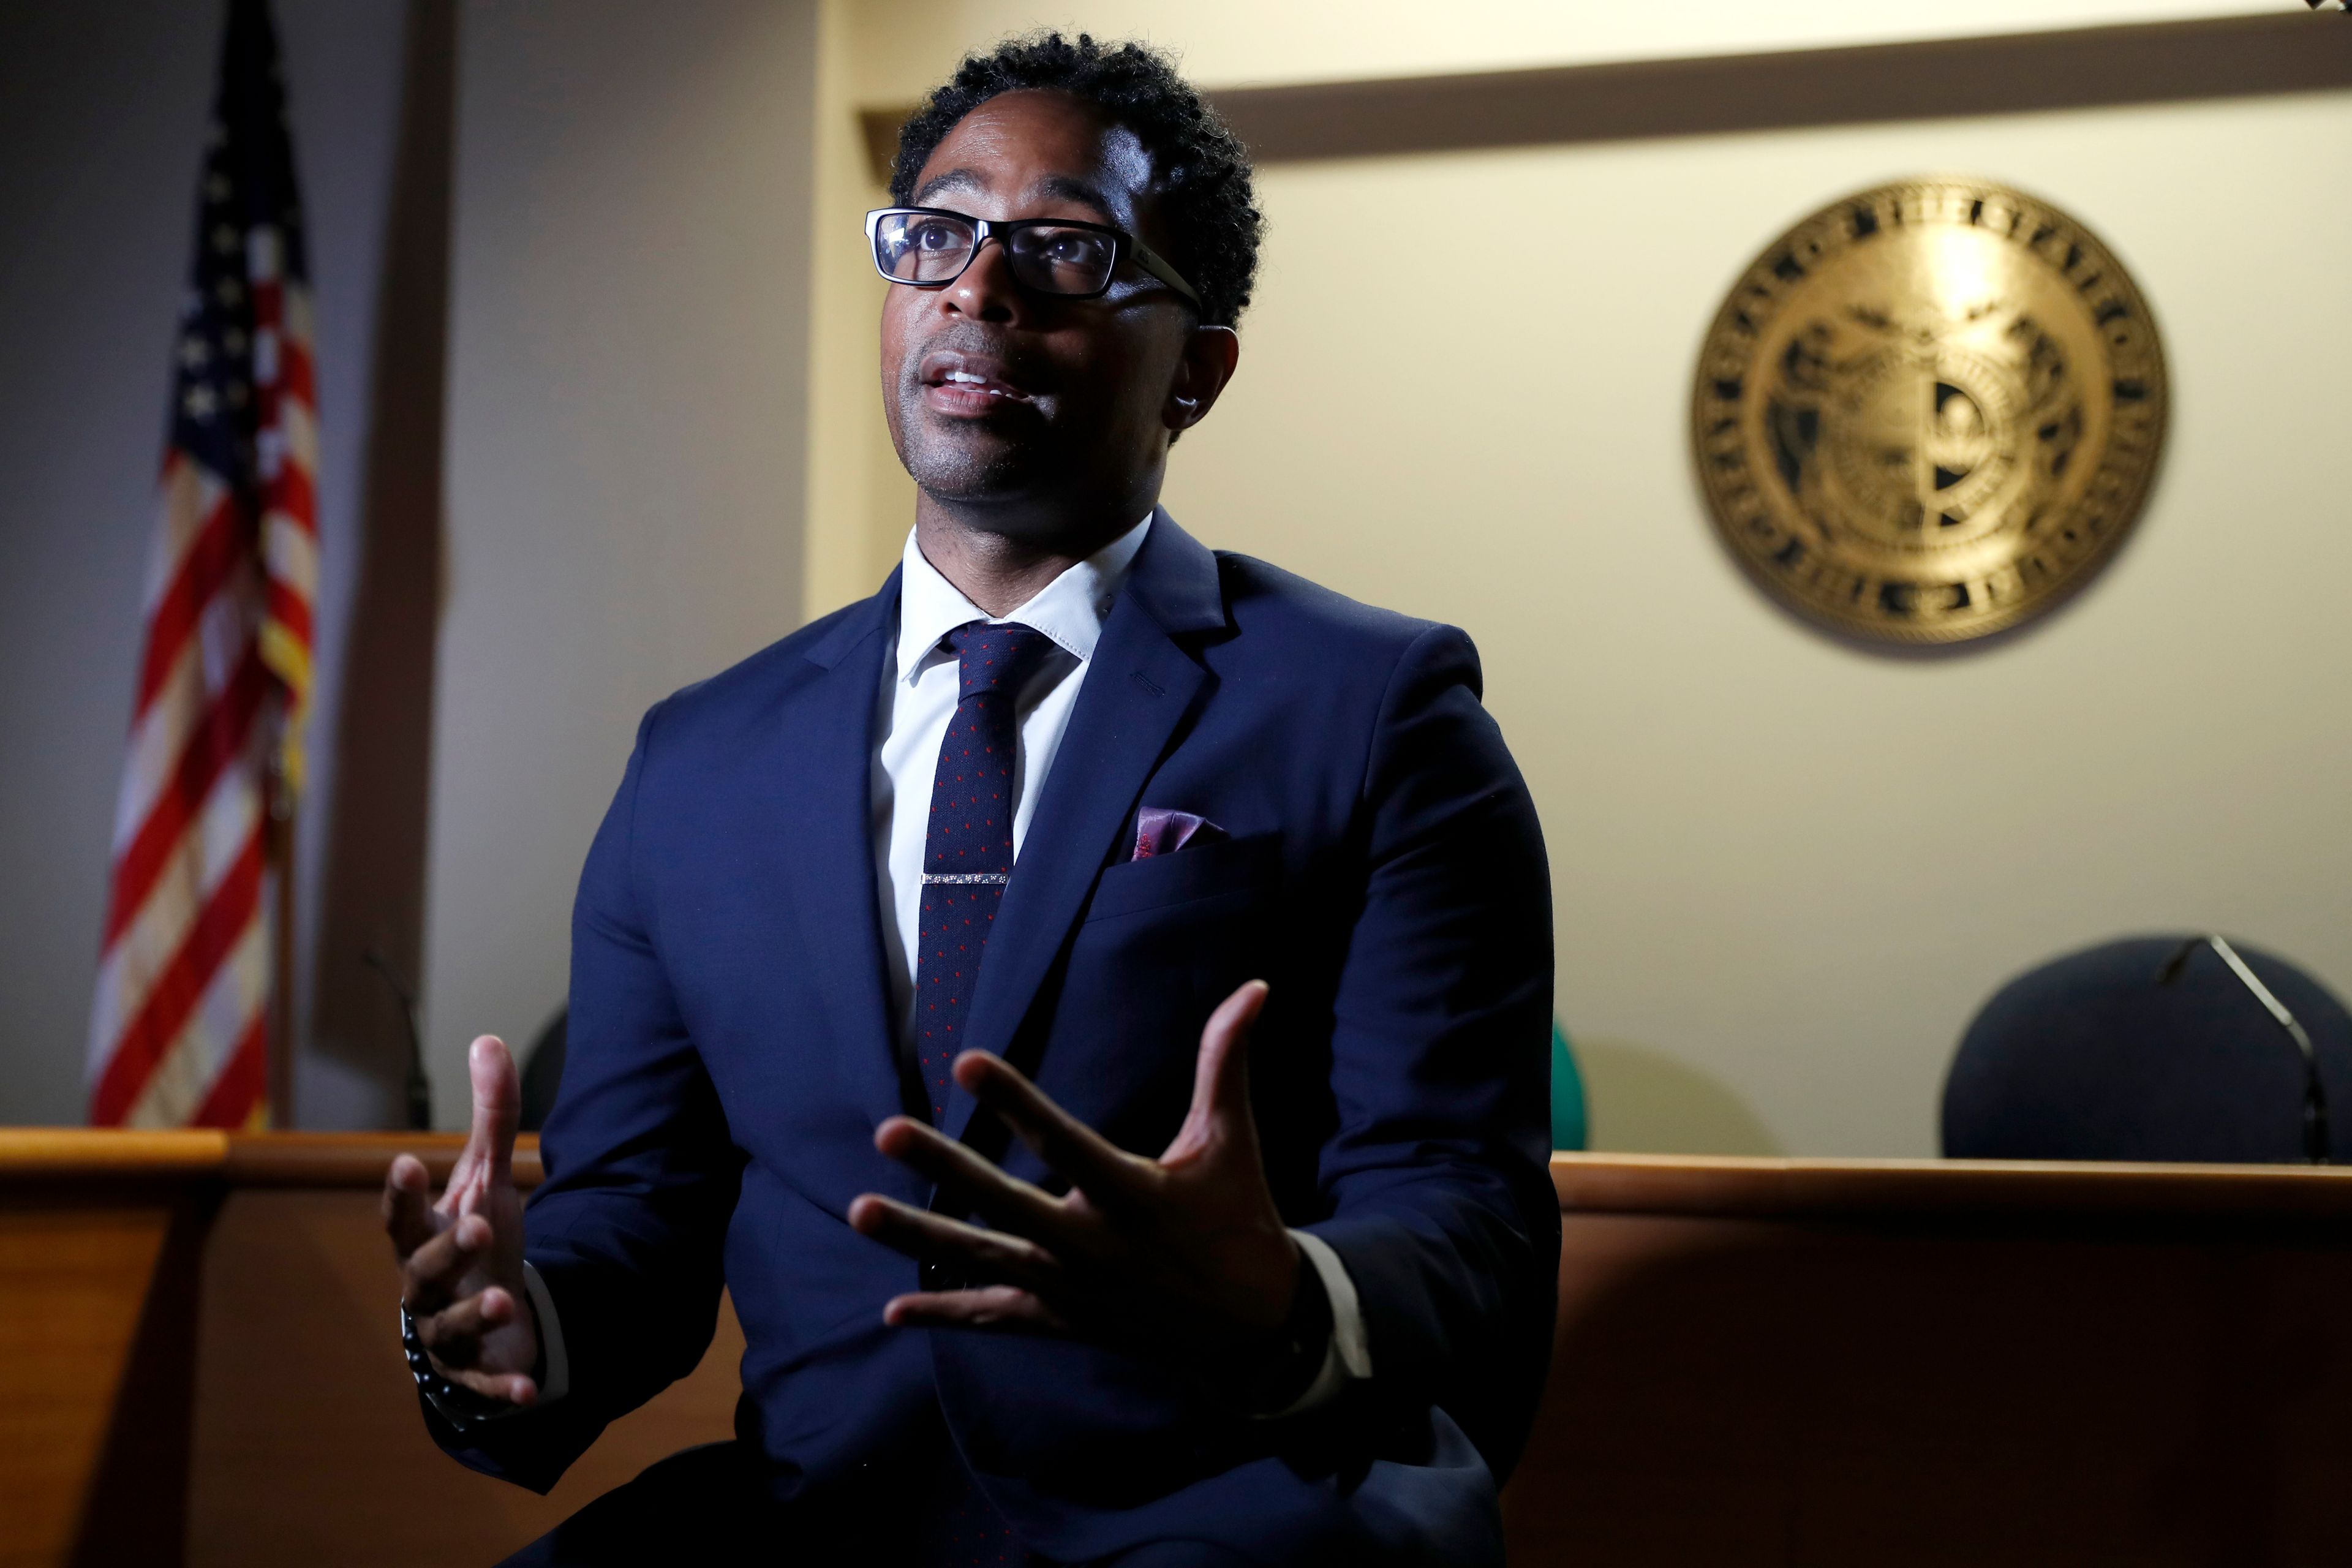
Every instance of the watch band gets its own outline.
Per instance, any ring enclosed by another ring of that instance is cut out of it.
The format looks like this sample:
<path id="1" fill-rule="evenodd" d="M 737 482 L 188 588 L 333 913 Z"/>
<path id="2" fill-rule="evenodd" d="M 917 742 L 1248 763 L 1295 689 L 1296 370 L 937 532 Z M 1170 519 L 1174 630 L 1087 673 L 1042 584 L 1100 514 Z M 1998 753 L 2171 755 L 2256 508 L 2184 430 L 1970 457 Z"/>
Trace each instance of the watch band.
<path id="1" fill-rule="evenodd" d="M 462 1436 L 469 1433 L 481 1423 L 512 1412 L 514 1407 L 449 1380 L 436 1371 L 411 1314 L 404 1306 L 400 1310 L 403 1352 L 417 1386 L 436 1412 Z"/>

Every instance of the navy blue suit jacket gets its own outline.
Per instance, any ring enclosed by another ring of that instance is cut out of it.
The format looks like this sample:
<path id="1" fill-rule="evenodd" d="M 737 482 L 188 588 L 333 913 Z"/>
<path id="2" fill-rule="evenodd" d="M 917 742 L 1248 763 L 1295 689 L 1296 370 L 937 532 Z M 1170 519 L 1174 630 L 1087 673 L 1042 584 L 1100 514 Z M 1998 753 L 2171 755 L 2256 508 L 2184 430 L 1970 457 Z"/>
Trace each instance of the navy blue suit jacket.
<path id="1" fill-rule="evenodd" d="M 867 782 L 882 667 L 897 622 L 898 582 L 652 709 L 585 866 L 575 908 L 568 1061 L 541 1147 L 548 1177 L 528 1206 L 528 1252 L 556 1302 L 572 1368 L 568 1398 L 444 1443 L 473 1466 L 543 1490 L 615 1418 L 697 1365 L 726 1287 L 747 1336 L 738 1434 L 772 1458 L 783 1496 L 867 1477 L 941 1417 L 982 1486 L 1034 1549 L 1078 1561 L 1160 1537 L 1212 1539 L 1277 1562 L 1344 1545 L 1367 1559 L 1500 1561 L 1494 1491 L 1517 1451 L 1546 1371 L 1559 1242 L 1547 1127 L 1552 952 L 1546 859 L 1528 794 L 1480 699 L 1477 658 L 1462 631 L 1365 607 L 1254 560 L 1204 549 L 1160 512 L 1109 616 L 991 936 L 969 1023 L 970 1045 L 1003 1053 L 1060 1102 L 1126 1149 L 1157 1154 L 1187 1113 L 1201 1026 L 1216 1003 L 1252 976 L 1273 984 L 1252 1057 L 1253 1093 L 1273 1187 L 1286 1218 L 1333 1246 L 1360 1291 L 1375 1377 L 1316 1415 L 1255 1423 L 1202 1405 L 1162 1366 L 1086 1343 L 886 1328 L 881 1304 L 915 1285 L 915 1264 L 850 1230 L 844 1210 L 866 1190 L 925 1205 L 929 1189 L 873 1148 L 876 1123 L 903 1108 L 881 948 Z M 1137 811 L 1147 805 L 1200 814 L 1229 838 L 1131 862 Z M 1049 1176 L 959 1088 L 945 1126 L 1034 1181 Z"/>

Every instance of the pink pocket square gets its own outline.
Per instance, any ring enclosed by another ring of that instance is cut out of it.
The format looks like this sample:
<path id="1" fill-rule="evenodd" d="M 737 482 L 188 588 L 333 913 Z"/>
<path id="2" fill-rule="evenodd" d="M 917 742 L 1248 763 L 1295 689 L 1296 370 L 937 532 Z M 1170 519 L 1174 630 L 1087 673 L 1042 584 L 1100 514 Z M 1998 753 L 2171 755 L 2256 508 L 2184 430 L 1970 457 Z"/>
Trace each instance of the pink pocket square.
<path id="1" fill-rule="evenodd" d="M 1228 837 L 1223 829 L 1200 816 L 1164 808 L 1145 806 L 1139 811 L 1137 836 L 1132 859 L 1137 860 L 1173 853 L 1191 845 L 1213 843 Z"/>

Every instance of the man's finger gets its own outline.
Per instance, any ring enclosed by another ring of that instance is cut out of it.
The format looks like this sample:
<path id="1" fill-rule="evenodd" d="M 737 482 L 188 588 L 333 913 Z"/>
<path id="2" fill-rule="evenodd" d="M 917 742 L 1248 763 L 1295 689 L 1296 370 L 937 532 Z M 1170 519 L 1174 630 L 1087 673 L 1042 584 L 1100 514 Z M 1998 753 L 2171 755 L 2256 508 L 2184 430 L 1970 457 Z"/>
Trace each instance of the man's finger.
<path id="1" fill-rule="evenodd" d="M 404 1262 L 436 1234 L 429 1201 L 429 1175 L 421 1161 L 406 1153 L 396 1156 L 388 1171 L 382 1203 L 382 1220 L 394 1247 L 396 1258 Z"/>
<path id="2" fill-rule="evenodd" d="M 1240 986 L 1220 1005 L 1202 1029 L 1202 1053 L 1196 1072 L 1195 1099 L 1222 1112 L 1247 1111 L 1246 1045 L 1270 989 L 1264 980 L 1253 980 Z"/>
<path id="3" fill-rule="evenodd" d="M 1007 1285 L 957 1291 L 913 1293 L 894 1298 L 884 1308 L 884 1320 L 889 1326 L 946 1328 L 1039 1335 L 1066 1335 L 1074 1331 L 1070 1324 L 1032 1293 Z"/>
<path id="4" fill-rule="evenodd" d="M 441 1310 L 454 1297 L 457 1285 L 491 1237 L 489 1222 L 478 1215 L 467 1215 L 415 1249 L 404 1265 L 402 1304 L 413 1316 Z"/>
<path id="5" fill-rule="evenodd" d="M 1251 1031 L 1270 989 L 1264 981 L 1253 980 L 1239 987 L 1220 1005 L 1203 1027 L 1198 1057 L 1193 1098 L 1185 1121 L 1161 1157 L 1162 1164 L 1178 1163 L 1202 1152 L 1217 1138 L 1255 1134 L 1248 1091 L 1247 1047 Z"/>
<path id="6" fill-rule="evenodd" d="M 994 1054 L 969 1050 L 957 1058 L 952 1069 L 957 1079 L 982 1103 L 1003 1119 L 1034 1153 L 1052 1169 L 1106 1206 L 1138 1190 L 1148 1177 L 1149 1163 L 1133 1159 L 1063 1110 L 1017 1069 Z"/>
<path id="7" fill-rule="evenodd" d="M 967 1207 L 1001 1230 L 1008 1230 L 1053 1246 L 1067 1246 L 1075 1239 L 1066 1213 L 1059 1202 L 1040 1189 L 1009 1174 L 973 1150 L 908 1117 L 893 1117 L 877 1129 L 876 1142 L 879 1151 L 954 1194 Z"/>
<path id="8" fill-rule="evenodd" d="M 536 1405 L 539 1395 L 537 1384 L 528 1374 L 490 1373 L 477 1369 L 449 1368 L 442 1373 L 450 1381 L 478 1394 L 524 1408 Z"/>
<path id="9" fill-rule="evenodd" d="M 511 1180 L 511 1159 L 520 1115 L 520 1085 L 516 1068 L 504 1043 L 494 1035 L 477 1037 L 469 1047 L 468 1064 L 472 1098 L 472 1120 L 467 1149 L 490 1184 Z"/>
<path id="10" fill-rule="evenodd" d="M 512 1294 L 501 1288 L 493 1287 L 457 1301 L 438 1312 L 421 1317 L 413 1316 L 419 1340 L 437 1362 L 450 1368 L 471 1367 L 479 1354 L 482 1339 L 489 1331 L 514 1321 L 518 1308 Z"/>
<path id="11" fill-rule="evenodd" d="M 919 1260 L 957 1263 L 1031 1291 L 1055 1292 L 1064 1279 L 1060 1262 L 1050 1250 L 1024 1237 L 1000 1231 L 989 1230 L 875 1194 L 863 1194 L 851 1205 L 847 1215 L 854 1229 Z"/>

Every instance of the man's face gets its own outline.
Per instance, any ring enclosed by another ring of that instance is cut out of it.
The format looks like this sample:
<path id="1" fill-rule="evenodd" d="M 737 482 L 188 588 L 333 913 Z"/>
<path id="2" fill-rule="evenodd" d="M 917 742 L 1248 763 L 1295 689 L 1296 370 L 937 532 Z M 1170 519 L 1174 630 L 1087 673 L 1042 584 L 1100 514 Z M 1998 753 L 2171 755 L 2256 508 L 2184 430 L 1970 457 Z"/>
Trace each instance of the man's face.
<path id="1" fill-rule="evenodd" d="M 1182 299 L 1126 261 L 1104 297 L 1082 300 L 1028 293 L 1013 280 L 1002 245 L 992 239 L 954 282 L 939 289 L 893 286 L 886 291 L 880 342 L 886 410 L 898 454 L 919 487 L 934 500 L 977 512 L 993 531 L 1040 536 L 1103 508 L 1132 507 L 1138 517 L 1155 497 L 1170 433 L 1206 408 L 1200 397 L 1179 403 L 1194 376 L 1185 364 L 1195 318 Z M 1131 133 L 1107 121 L 1084 102 L 1058 92 L 1024 91 L 998 96 L 970 112 L 940 144 L 918 175 L 913 203 L 982 218 L 1060 217 L 1118 226 L 1166 254 L 1164 237 L 1153 231 L 1152 161 Z"/>

